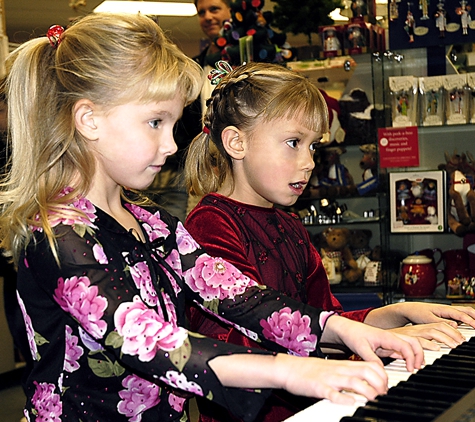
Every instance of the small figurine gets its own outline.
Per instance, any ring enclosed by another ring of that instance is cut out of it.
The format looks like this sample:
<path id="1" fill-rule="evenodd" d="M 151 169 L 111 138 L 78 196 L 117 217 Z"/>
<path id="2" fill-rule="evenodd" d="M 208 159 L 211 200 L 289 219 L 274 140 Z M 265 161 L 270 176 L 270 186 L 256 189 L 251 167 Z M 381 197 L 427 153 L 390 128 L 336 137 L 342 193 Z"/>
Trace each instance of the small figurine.
<path id="1" fill-rule="evenodd" d="M 412 194 L 415 198 L 419 198 L 422 197 L 423 193 L 423 184 L 419 182 L 415 181 L 414 180 L 411 184 L 411 189 Z"/>
<path id="2" fill-rule="evenodd" d="M 427 108 L 427 114 L 432 116 L 437 115 L 438 109 L 438 95 L 437 91 L 431 90 L 429 90 L 426 94 L 427 100 L 427 104 L 426 102 Z"/>
<path id="3" fill-rule="evenodd" d="M 360 28 L 359 25 L 353 25 L 349 28 L 347 36 L 349 43 L 351 47 L 349 48 L 357 49 L 365 46 L 365 40 L 362 33 Z"/>
<path id="4" fill-rule="evenodd" d="M 324 31 L 324 51 L 336 51 L 341 49 L 341 45 L 336 33 L 336 31 L 334 28 L 330 28 Z"/>
<path id="5" fill-rule="evenodd" d="M 415 21 L 414 17 L 411 11 L 409 9 L 406 16 L 405 26 L 404 29 L 405 29 L 409 37 L 409 41 L 410 43 L 414 42 L 414 37 Z"/>
<path id="6" fill-rule="evenodd" d="M 397 20 L 399 17 L 398 5 L 396 1 L 395 0 L 391 0 L 389 6 L 389 17 L 391 21 Z"/>
<path id="7" fill-rule="evenodd" d="M 397 97 L 397 110 L 399 114 L 403 116 L 408 116 L 409 100 L 405 93 L 403 93 Z"/>
<path id="8" fill-rule="evenodd" d="M 463 0 L 459 2 L 461 6 L 456 9 L 456 13 L 460 16 L 463 36 L 464 35 L 468 35 L 468 28 L 471 21 L 471 19 L 470 12 L 471 8 L 467 3 L 467 1 Z"/>
<path id="9" fill-rule="evenodd" d="M 367 15 L 367 11 L 366 2 L 365 0 L 352 0 L 351 7 L 353 15 L 354 18 L 358 17 L 362 17 L 366 15 Z"/>
<path id="10" fill-rule="evenodd" d="M 464 91 L 459 89 L 455 89 L 450 92 L 449 96 L 450 100 L 450 105 L 451 105 L 450 109 L 453 114 L 463 114 L 464 110 L 464 103 L 463 105 L 464 99 Z"/>
<path id="11" fill-rule="evenodd" d="M 408 185 L 405 181 L 401 181 L 398 186 L 397 189 L 397 198 L 399 201 L 403 201 L 406 199 L 410 198 L 409 190 Z"/>
<path id="12" fill-rule="evenodd" d="M 419 0 L 419 9 L 422 10 L 422 17 L 419 19 L 424 20 L 425 20 L 429 19 L 428 12 L 428 8 L 429 0 Z"/>
<path id="13" fill-rule="evenodd" d="M 436 25 L 439 30 L 439 37 L 445 37 L 446 23 L 447 25 L 446 18 L 446 11 L 443 6 L 445 5 L 442 3 L 438 3 L 437 6 L 437 10 L 434 15 L 436 19 Z"/>

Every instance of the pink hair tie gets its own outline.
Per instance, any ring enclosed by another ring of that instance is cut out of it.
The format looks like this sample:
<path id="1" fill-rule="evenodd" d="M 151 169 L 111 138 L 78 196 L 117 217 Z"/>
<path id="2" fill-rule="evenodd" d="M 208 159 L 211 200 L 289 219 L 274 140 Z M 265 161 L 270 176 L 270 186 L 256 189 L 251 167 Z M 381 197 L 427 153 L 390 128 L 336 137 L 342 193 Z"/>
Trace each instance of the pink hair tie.
<path id="1" fill-rule="evenodd" d="M 208 135 L 210 134 L 210 130 L 209 127 L 205 126 L 204 126 L 202 131 L 204 131 L 202 132 Z"/>
<path id="2" fill-rule="evenodd" d="M 52 25 L 48 30 L 46 35 L 48 39 L 50 44 L 53 48 L 57 48 L 61 41 L 61 36 L 64 32 L 65 30 L 62 26 L 58 25 Z"/>

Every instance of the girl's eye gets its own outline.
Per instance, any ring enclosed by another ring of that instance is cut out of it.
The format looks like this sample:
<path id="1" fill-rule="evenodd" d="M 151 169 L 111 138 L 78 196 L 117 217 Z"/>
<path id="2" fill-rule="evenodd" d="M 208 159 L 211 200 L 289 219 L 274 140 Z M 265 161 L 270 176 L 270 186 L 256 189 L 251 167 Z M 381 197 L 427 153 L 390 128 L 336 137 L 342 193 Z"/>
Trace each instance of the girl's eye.
<path id="1" fill-rule="evenodd" d="M 310 145 L 310 150 L 312 151 L 316 151 L 318 147 L 319 143 L 320 142 L 315 142 Z"/>
<path id="2" fill-rule="evenodd" d="M 161 120 L 156 119 L 156 120 L 149 121 L 149 126 L 150 124 L 151 128 L 156 129 L 160 126 Z"/>
<path id="3" fill-rule="evenodd" d="M 292 148 L 296 148 L 298 146 L 299 140 L 297 139 L 294 139 L 286 141 L 287 145 L 291 147 Z"/>

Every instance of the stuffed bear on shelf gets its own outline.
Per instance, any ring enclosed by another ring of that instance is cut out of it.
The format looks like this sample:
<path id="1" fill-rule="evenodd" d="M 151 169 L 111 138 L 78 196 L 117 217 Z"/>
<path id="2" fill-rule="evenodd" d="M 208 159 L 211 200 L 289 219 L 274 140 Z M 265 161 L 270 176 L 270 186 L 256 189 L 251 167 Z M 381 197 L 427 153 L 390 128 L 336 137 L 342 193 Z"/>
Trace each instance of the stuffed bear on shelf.
<path id="1" fill-rule="evenodd" d="M 351 233 L 349 229 L 344 227 L 329 227 L 317 235 L 316 242 L 319 249 L 323 264 L 330 284 L 351 283 L 355 283 L 362 278 L 363 272 L 359 267 L 353 256 L 349 246 L 349 242 Z"/>
<path id="2" fill-rule="evenodd" d="M 378 164 L 377 159 L 377 149 L 376 144 L 363 144 L 359 148 L 363 155 L 360 161 L 359 166 L 363 171 L 362 176 L 362 181 L 356 185 L 359 194 L 363 195 L 372 191 L 378 187 L 377 168 Z"/>
<path id="3" fill-rule="evenodd" d="M 439 164 L 439 169 L 443 169 L 447 171 L 448 194 L 449 200 L 448 225 L 452 232 L 457 236 L 462 237 L 469 233 L 475 232 L 475 192 L 473 188 L 475 173 L 473 162 L 469 162 L 466 156 L 471 157 L 470 153 L 464 154 L 459 154 L 455 151 L 452 155 L 445 153 L 446 164 Z"/>
<path id="4" fill-rule="evenodd" d="M 310 197 L 321 198 L 330 197 L 330 198 L 350 196 L 357 192 L 356 186 L 353 178 L 346 166 L 341 163 L 340 156 L 347 151 L 344 147 L 339 146 L 337 147 L 328 147 L 320 148 L 315 155 L 314 160 L 316 164 L 309 182 Z"/>

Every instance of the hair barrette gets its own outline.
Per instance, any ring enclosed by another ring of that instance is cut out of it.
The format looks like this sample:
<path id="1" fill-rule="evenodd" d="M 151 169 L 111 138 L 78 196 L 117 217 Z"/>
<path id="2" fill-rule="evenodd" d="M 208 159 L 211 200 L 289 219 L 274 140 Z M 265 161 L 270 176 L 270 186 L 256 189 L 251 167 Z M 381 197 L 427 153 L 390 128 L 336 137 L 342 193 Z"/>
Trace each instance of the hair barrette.
<path id="1" fill-rule="evenodd" d="M 48 30 L 46 35 L 48 39 L 50 44 L 53 48 L 57 48 L 61 41 L 61 36 L 64 32 L 65 30 L 62 26 L 58 25 L 52 25 Z"/>
<path id="2" fill-rule="evenodd" d="M 221 61 L 216 62 L 215 67 L 216 65 L 216 69 L 212 69 L 209 74 L 208 77 L 212 85 L 218 85 L 222 78 L 226 75 L 233 71 L 233 69 L 231 65 L 227 62 L 223 60 L 219 60 Z"/>

